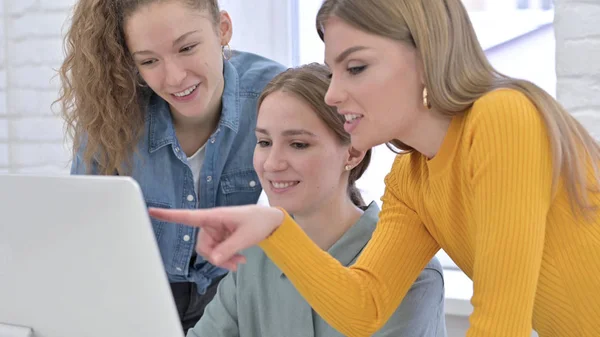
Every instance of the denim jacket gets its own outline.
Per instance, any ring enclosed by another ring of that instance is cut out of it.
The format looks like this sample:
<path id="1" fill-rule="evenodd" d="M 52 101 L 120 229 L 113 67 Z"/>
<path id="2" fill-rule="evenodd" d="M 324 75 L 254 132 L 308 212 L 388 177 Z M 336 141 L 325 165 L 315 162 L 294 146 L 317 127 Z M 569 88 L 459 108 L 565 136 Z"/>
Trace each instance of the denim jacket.
<path id="1" fill-rule="evenodd" d="M 265 85 L 286 67 L 273 61 L 251 53 L 236 52 L 230 60 L 224 62 L 224 87 L 221 116 L 218 126 L 206 143 L 204 162 L 200 174 L 200 191 L 196 195 L 193 176 L 186 157 L 177 140 L 168 103 L 155 94 L 149 96 L 145 121 L 145 132 L 133 157 L 133 167 L 131 175 L 140 185 L 147 205 L 151 207 L 186 209 L 209 208 L 217 206 L 251 204 L 256 203 L 262 189 L 253 166 L 253 153 L 256 142 L 255 132 L 257 100 Z M 197 229 L 179 224 L 168 223 L 152 219 L 152 224 L 167 274 L 170 282 L 196 282 L 199 293 L 203 294 L 214 278 L 225 274 L 226 270 L 213 266 L 195 253 Z M 86 168 L 82 160 L 82 148 L 73 159 L 71 174 L 86 174 Z M 97 173 L 92 166 L 91 174 Z"/>

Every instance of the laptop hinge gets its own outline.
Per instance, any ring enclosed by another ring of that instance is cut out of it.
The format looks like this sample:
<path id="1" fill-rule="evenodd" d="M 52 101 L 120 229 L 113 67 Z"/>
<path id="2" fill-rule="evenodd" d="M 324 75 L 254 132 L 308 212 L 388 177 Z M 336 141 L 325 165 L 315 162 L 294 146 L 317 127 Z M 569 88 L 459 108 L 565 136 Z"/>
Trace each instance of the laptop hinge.
<path id="1" fill-rule="evenodd" d="M 31 328 L 20 326 L 0 323 L 0 337 L 33 337 L 33 331 Z"/>

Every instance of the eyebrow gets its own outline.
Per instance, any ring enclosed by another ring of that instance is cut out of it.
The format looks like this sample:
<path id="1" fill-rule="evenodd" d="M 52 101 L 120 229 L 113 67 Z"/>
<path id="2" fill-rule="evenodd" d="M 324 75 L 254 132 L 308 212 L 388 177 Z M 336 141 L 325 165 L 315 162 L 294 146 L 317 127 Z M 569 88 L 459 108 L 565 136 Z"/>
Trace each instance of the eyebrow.
<path id="1" fill-rule="evenodd" d="M 368 47 L 362 46 L 354 46 L 345 50 L 337 56 L 334 60 L 334 64 L 338 64 L 345 60 L 348 56 L 355 52 L 367 49 L 369 49 Z M 326 61 L 325 64 L 327 64 Z"/>
<path id="2" fill-rule="evenodd" d="M 193 30 L 195 31 L 190 31 L 182 35 L 175 40 L 174 39 L 173 46 L 174 46 L 183 41 L 184 39 L 193 34 L 199 32 L 199 30 Z M 152 54 L 152 51 L 148 50 L 144 50 L 140 51 L 137 51 L 131 54 L 134 56 L 138 54 Z"/>
<path id="3" fill-rule="evenodd" d="M 284 136 L 288 136 L 307 135 L 312 137 L 316 137 L 316 135 L 306 130 L 300 129 L 290 129 L 282 132 L 283 137 Z M 266 129 L 258 128 L 258 127 L 254 130 L 258 133 L 261 133 L 267 135 L 269 135 L 269 133 Z"/>

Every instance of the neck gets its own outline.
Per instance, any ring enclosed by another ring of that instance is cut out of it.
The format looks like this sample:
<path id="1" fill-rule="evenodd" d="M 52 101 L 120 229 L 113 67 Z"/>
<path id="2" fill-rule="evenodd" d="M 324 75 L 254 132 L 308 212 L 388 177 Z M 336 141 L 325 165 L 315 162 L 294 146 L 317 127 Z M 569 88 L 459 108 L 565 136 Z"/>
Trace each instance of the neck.
<path id="1" fill-rule="evenodd" d="M 203 146 L 217 127 L 220 119 L 222 106 L 223 82 L 221 82 L 221 86 L 215 93 L 206 107 L 206 111 L 199 116 L 188 117 L 180 114 L 171 106 L 173 122 L 177 138 L 183 151 L 189 156 L 193 155 L 199 148 Z"/>
<path id="2" fill-rule="evenodd" d="M 431 159 L 436 156 L 443 142 L 449 128 L 452 118 L 451 117 L 430 109 L 421 115 L 423 117 L 416 123 L 415 127 L 411 128 L 409 134 L 398 138 L 411 147 L 429 159 Z"/>
<path id="3" fill-rule="evenodd" d="M 337 242 L 350 227 L 357 222 L 363 213 L 361 209 L 354 205 L 346 193 L 343 197 L 338 200 L 322 204 L 318 209 L 310 212 L 299 214 L 294 214 L 295 220 L 299 225 L 316 244 L 323 250 L 327 250 Z"/>

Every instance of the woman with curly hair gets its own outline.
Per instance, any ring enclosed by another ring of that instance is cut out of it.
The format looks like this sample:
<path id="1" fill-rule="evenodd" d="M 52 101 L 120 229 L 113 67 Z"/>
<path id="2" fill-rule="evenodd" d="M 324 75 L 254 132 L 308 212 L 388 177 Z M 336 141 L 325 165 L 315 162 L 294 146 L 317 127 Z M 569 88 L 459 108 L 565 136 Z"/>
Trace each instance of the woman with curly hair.
<path id="1" fill-rule="evenodd" d="M 261 186 L 252 165 L 252 153 L 256 143 L 255 132 L 257 99 L 264 86 L 277 74 L 284 70 L 283 66 L 271 60 L 246 52 L 233 52 L 227 47 L 232 35 L 232 20 L 226 11 L 220 11 L 217 0 L 79 0 L 74 8 L 72 23 L 65 39 L 66 57 L 59 73 L 62 81 L 60 104 L 73 145 L 72 174 L 125 175 L 133 177 L 140 185 L 148 206 L 191 209 L 256 203 L 261 192 Z M 202 315 L 205 306 L 213 297 L 219 280 L 225 275 L 226 270 L 214 266 L 195 253 L 197 228 L 153 220 L 152 223 L 184 330 L 194 325 Z"/>

